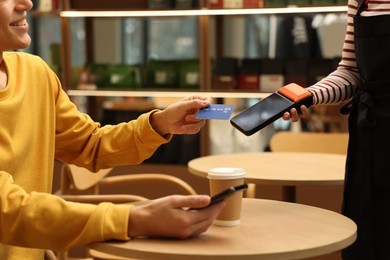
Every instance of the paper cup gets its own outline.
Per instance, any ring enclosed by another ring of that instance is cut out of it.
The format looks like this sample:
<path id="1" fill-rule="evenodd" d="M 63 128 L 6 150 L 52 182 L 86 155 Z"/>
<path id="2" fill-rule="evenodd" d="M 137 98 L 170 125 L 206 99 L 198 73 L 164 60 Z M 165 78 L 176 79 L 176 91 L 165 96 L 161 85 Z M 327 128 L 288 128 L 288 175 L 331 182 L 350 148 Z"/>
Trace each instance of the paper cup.
<path id="1" fill-rule="evenodd" d="M 232 186 L 236 186 L 244 183 L 245 170 L 240 168 L 213 168 L 208 171 L 208 176 L 210 188 L 210 195 L 212 196 Z M 218 226 L 236 226 L 240 224 L 241 210 L 242 201 L 243 195 L 243 190 L 234 193 L 233 195 L 226 199 L 226 204 L 220 213 L 216 218 L 214 224 Z"/>

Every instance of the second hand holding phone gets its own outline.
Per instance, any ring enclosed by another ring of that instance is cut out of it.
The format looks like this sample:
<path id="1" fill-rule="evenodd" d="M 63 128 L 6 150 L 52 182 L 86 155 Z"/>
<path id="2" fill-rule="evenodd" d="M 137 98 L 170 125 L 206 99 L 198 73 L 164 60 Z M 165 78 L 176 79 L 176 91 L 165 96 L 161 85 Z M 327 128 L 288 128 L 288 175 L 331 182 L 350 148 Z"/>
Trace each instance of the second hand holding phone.
<path id="1" fill-rule="evenodd" d="M 234 194 L 236 192 L 241 190 L 245 190 L 249 187 L 248 186 L 247 184 L 240 184 L 242 185 L 232 186 L 227 189 L 223 190 L 223 191 L 212 196 L 209 204 L 206 206 L 202 208 L 190 208 L 190 210 L 199 210 L 204 209 L 223 201 Z"/>
<path id="2" fill-rule="evenodd" d="M 241 184 L 243 185 L 234 186 L 230 187 L 227 189 L 219 193 L 214 195 L 211 197 L 211 201 L 207 207 L 209 207 L 220 202 L 221 202 L 231 196 L 236 192 L 242 190 L 244 190 L 248 188 L 248 185 L 246 184 Z"/>

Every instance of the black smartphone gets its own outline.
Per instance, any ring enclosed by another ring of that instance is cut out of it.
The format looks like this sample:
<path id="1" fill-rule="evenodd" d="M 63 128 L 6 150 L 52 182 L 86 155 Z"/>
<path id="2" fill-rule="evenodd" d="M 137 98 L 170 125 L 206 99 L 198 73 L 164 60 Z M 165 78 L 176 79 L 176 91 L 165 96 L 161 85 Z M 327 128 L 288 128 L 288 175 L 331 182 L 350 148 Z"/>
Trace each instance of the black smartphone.
<path id="1" fill-rule="evenodd" d="M 231 119 L 230 121 L 233 126 L 245 135 L 249 136 L 255 133 L 276 120 L 282 116 L 284 112 L 288 111 L 294 107 L 299 111 L 300 105 L 305 105 L 309 108 L 312 104 L 312 98 L 309 94 L 302 98 L 300 97 L 291 99 L 282 94 L 278 92 L 276 92 L 261 100 L 257 103 L 242 112 Z M 293 95 L 296 93 L 288 93 L 287 94 Z"/>
<path id="2" fill-rule="evenodd" d="M 233 186 L 211 197 L 211 201 L 207 207 L 209 207 L 222 201 L 231 196 L 236 192 L 242 190 L 244 190 L 248 188 L 248 185 L 246 184 L 241 184 L 243 185 Z"/>
<path id="3" fill-rule="evenodd" d="M 276 120 L 282 116 L 284 112 L 293 106 L 294 102 L 284 97 L 277 93 L 274 93 L 269 96 L 261 100 L 254 105 L 245 110 L 231 119 L 230 121 L 233 126 L 245 135 L 249 136 L 255 133 Z"/>
<path id="4" fill-rule="evenodd" d="M 246 184 L 240 184 L 242 185 L 232 186 L 227 189 L 221 192 L 212 196 L 211 199 L 210 203 L 206 206 L 202 208 L 190 208 L 190 210 L 199 210 L 207 208 L 220 202 L 231 196 L 236 192 L 242 190 L 244 190 L 248 188 L 248 185 Z"/>

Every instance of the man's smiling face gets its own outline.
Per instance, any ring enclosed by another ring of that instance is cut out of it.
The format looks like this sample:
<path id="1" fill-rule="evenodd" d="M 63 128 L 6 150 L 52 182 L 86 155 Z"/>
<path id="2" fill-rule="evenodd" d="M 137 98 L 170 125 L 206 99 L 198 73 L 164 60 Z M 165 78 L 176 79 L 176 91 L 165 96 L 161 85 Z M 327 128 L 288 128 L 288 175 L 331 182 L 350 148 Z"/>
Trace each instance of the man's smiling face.
<path id="1" fill-rule="evenodd" d="M 0 0 L 0 52 L 9 50 L 22 49 L 28 47 L 31 41 L 31 39 L 28 33 L 29 26 L 26 20 L 27 11 L 32 8 L 32 0 Z"/>

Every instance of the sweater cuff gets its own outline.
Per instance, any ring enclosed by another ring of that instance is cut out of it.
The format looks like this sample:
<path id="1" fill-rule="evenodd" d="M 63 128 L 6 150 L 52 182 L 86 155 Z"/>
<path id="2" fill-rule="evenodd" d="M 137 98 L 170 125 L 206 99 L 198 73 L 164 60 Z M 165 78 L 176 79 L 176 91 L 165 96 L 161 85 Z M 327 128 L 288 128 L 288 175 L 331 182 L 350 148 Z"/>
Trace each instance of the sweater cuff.
<path id="1" fill-rule="evenodd" d="M 142 120 L 147 120 L 147 124 L 144 124 L 148 126 L 149 130 L 150 131 L 155 135 L 156 135 L 161 138 L 160 142 L 164 143 L 169 142 L 172 138 L 173 135 L 171 134 L 169 134 L 162 136 L 155 131 L 150 123 L 150 118 L 152 114 L 158 111 L 161 111 L 158 109 L 153 109 L 153 110 L 149 112 L 142 115 L 141 116 Z"/>
<path id="2" fill-rule="evenodd" d="M 106 240 L 114 239 L 119 240 L 129 240 L 130 238 L 128 235 L 128 225 L 130 214 L 131 209 L 134 205 L 122 205 L 112 204 L 109 208 L 105 217 L 105 221 L 104 238 Z"/>

